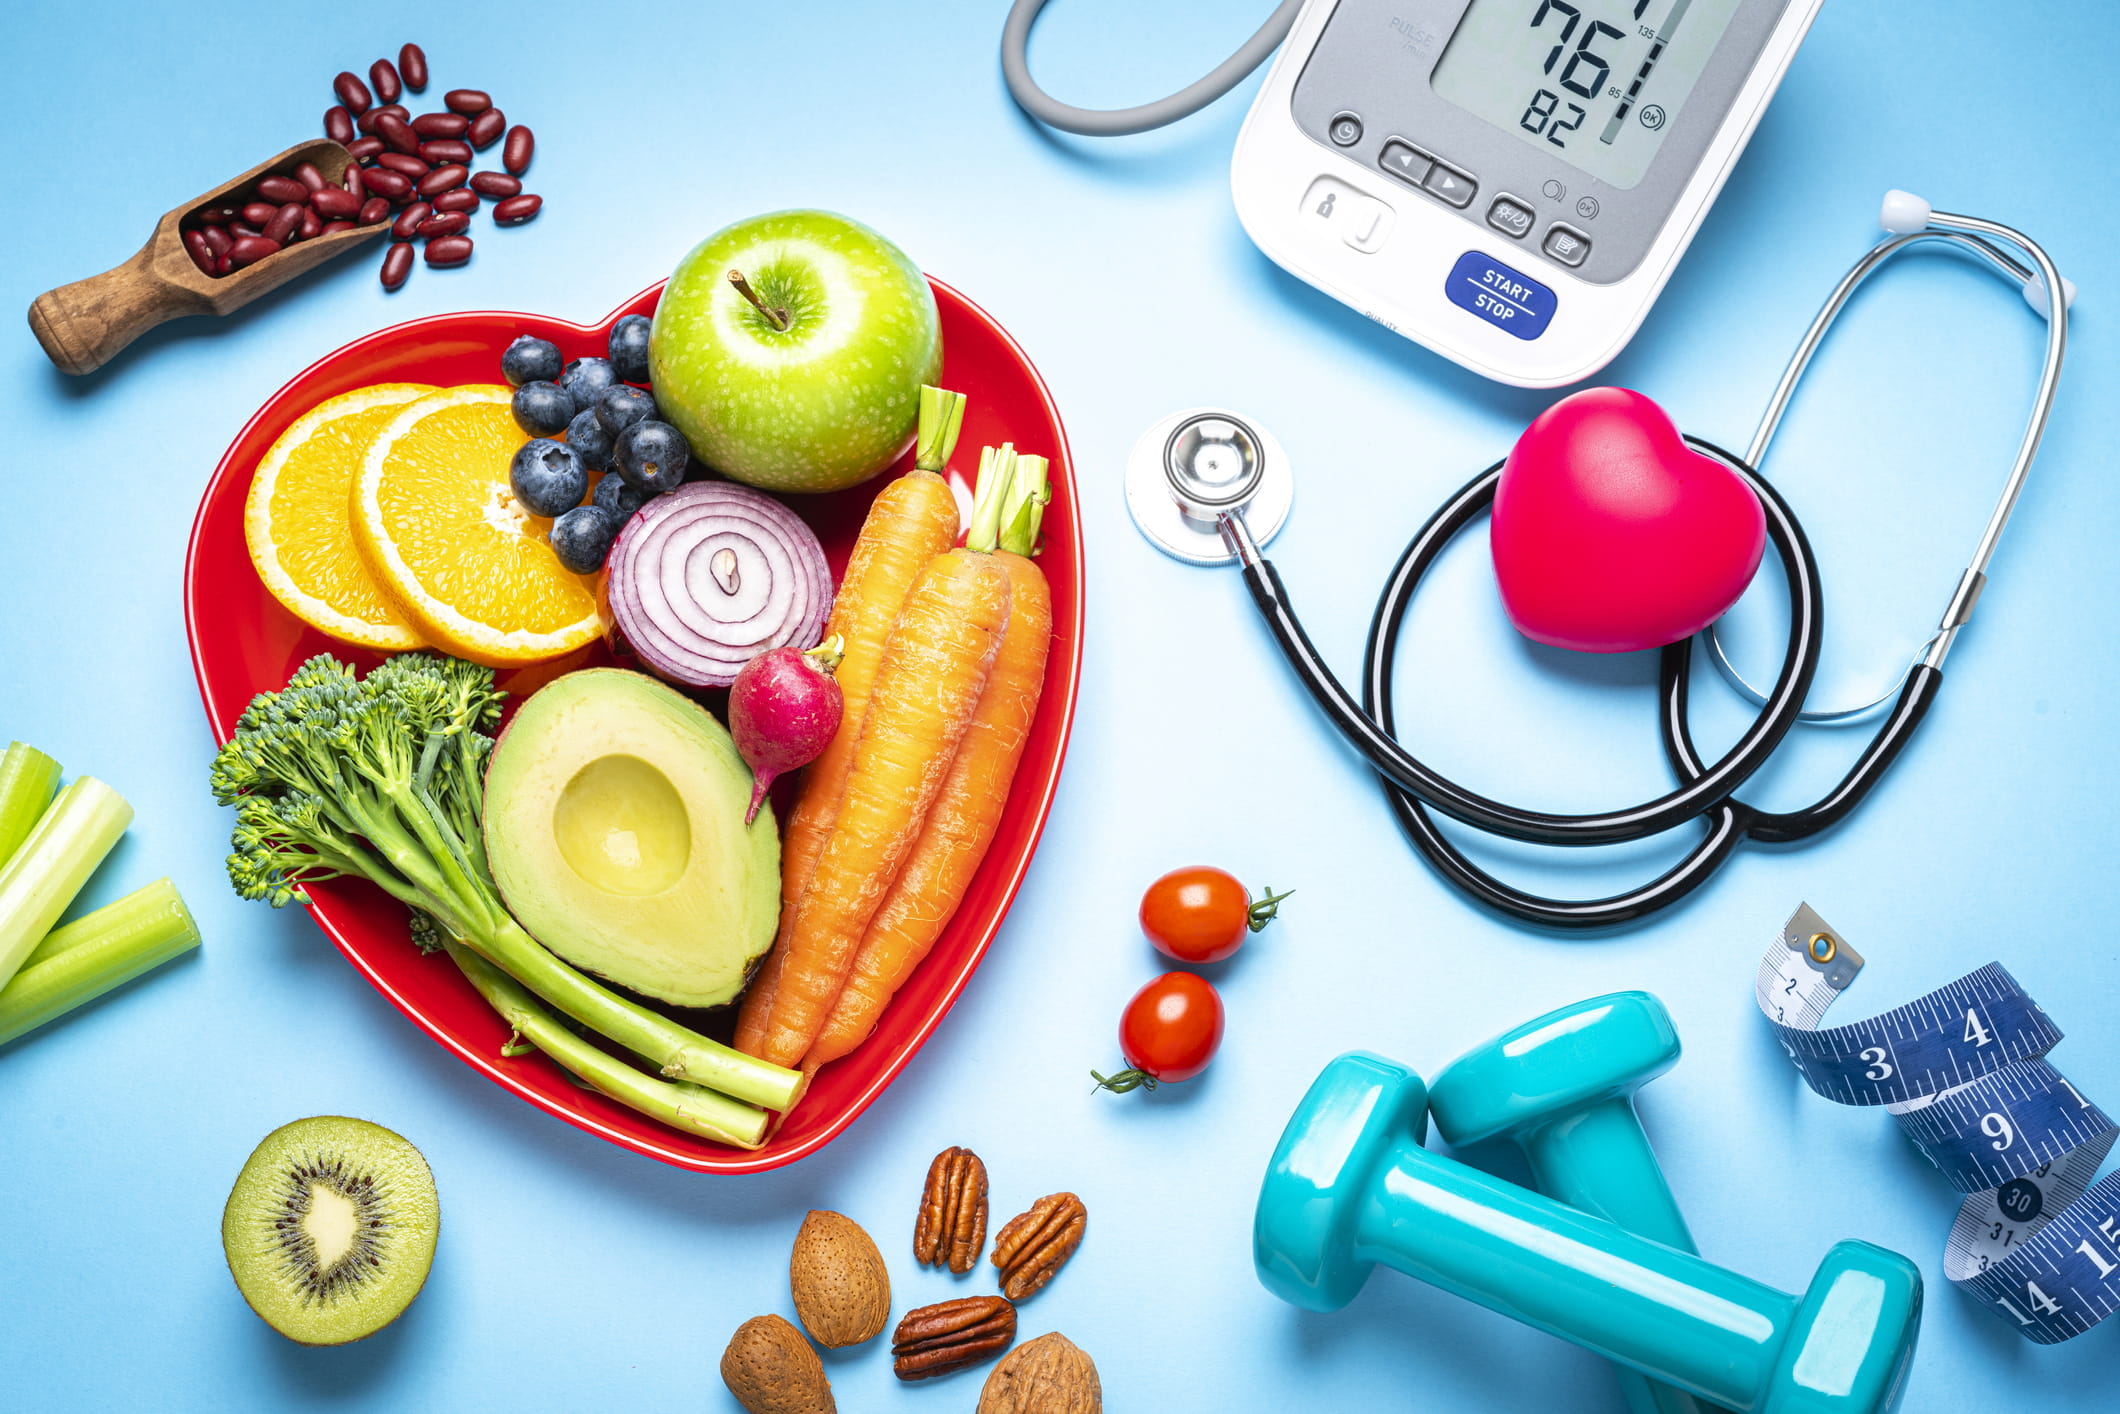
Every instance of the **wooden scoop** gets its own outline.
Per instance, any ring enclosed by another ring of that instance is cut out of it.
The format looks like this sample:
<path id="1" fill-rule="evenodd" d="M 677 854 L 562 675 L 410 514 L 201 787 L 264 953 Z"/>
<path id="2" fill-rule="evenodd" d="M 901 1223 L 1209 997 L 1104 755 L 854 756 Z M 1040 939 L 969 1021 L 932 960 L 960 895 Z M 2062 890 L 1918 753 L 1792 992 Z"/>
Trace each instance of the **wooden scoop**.
<path id="1" fill-rule="evenodd" d="M 303 142 L 162 217 L 151 237 L 136 255 L 114 269 L 40 294 L 28 310 L 29 325 L 53 363 L 69 374 L 85 374 L 103 365 L 148 329 L 179 316 L 197 314 L 225 315 L 311 268 L 389 229 L 388 221 L 302 240 L 226 276 L 214 277 L 200 269 L 182 243 L 183 220 L 201 209 L 253 200 L 254 182 L 270 173 L 291 176 L 300 162 L 311 162 L 330 184 L 341 183 L 352 157 L 345 147 L 327 138 Z"/>

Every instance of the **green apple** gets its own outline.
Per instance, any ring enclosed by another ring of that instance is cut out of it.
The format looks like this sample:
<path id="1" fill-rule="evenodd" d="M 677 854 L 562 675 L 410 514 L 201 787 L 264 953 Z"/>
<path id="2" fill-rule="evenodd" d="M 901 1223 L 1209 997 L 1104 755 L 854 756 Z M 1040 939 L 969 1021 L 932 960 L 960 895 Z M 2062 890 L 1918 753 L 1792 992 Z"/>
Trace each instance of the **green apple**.
<path id="1" fill-rule="evenodd" d="M 730 225 L 693 248 L 673 273 L 654 317 L 649 348 L 653 392 L 664 417 L 684 432 L 696 456 L 731 479 L 777 492 L 826 492 L 856 485 L 889 467 L 909 448 L 916 429 L 920 388 L 940 375 L 942 346 L 935 298 L 920 270 L 898 247 L 862 223 L 822 210 L 790 210 L 755 217 Z"/>

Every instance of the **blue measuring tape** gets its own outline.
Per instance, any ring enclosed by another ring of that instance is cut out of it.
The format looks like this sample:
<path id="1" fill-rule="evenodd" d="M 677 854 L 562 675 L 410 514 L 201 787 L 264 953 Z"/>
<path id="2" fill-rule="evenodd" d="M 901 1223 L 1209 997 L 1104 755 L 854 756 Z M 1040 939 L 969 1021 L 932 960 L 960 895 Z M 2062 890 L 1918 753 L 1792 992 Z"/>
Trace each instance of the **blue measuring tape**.
<path id="1" fill-rule="evenodd" d="M 1893 1011 L 1850 1025 L 1821 1028 L 1823 1014 L 1865 966 L 1862 956 L 1806 904 L 1798 907 L 1760 962 L 1754 995 L 1788 1055 L 1813 1091 L 1844 1105 L 1885 1106 L 1911 1140 L 1965 1199 L 1946 1242 L 1945 1275 L 2036 1343 L 2053 1344 L 2077 1336 L 2120 1309 L 2120 1171 L 2092 1184 L 2120 1129 L 2043 1058 L 2063 1034 L 2003 967 L 1992 963 Z"/>

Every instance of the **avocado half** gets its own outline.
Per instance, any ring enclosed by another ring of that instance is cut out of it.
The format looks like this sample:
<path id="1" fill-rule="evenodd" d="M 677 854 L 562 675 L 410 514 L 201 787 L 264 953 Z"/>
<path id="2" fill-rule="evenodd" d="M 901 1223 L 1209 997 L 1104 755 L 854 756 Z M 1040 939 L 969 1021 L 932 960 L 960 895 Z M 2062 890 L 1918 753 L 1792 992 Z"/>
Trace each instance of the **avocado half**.
<path id="1" fill-rule="evenodd" d="M 779 905 L 779 840 L 770 805 L 746 827 L 752 776 L 727 731 L 707 710 L 656 680 L 624 669 L 579 670 L 554 680 L 525 701 L 497 740 L 487 774 L 484 834 L 492 874 L 515 919 L 550 950 L 581 968 L 642 994 L 682 1006 L 709 1007 L 733 1001 L 775 934 Z"/>

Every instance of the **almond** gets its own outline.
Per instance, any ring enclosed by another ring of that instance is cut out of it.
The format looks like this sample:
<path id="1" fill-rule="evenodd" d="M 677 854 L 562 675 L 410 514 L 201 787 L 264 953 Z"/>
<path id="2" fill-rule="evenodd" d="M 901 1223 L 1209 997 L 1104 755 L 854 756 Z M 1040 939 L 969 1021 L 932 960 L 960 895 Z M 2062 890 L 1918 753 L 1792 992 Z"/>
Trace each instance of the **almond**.
<path id="1" fill-rule="evenodd" d="M 1020 1345 L 1003 1358 L 987 1378 L 978 1402 L 976 1414 L 1101 1414 L 1101 1383 L 1091 1358 L 1057 1331 Z"/>
<path id="2" fill-rule="evenodd" d="M 836 1211 L 810 1210 L 795 1239 L 790 1262 L 790 1283 L 798 1318 L 811 1337 L 826 1347 L 838 1348 L 863 1343 L 881 1333 L 888 1322 L 891 1300 L 888 1272 L 876 1244 L 857 1223 Z"/>
<path id="3" fill-rule="evenodd" d="M 730 1392 L 749 1414 L 837 1414 L 829 1382 L 818 1355 L 793 1325 L 778 1315 L 765 1315 L 746 1321 L 732 1336 L 721 1360 L 721 1374 Z"/>

